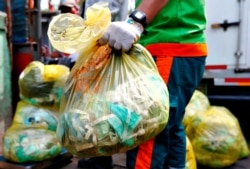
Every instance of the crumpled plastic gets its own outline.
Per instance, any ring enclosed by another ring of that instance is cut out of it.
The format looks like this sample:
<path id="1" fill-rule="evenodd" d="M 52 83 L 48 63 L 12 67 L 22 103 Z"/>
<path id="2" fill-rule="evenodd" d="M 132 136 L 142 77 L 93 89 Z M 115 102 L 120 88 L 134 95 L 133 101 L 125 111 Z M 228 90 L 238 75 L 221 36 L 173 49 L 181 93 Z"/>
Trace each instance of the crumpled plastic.
<path id="1" fill-rule="evenodd" d="M 76 36 L 77 31 L 71 30 L 71 19 L 67 19 L 67 25 L 69 25 L 69 29 L 65 26 L 66 35 L 70 38 L 70 31 L 74 37 L 86 37 L 85 39 L 81 38 L 78 39 L 72 38 L 72 42 L 65 37 L 59 38 L 51 36 L 50 40 L 59 44 L 61 38 L 61 48 L 57 50 L 64 50 L 63 52 L 77 51 L 80 55 L 71 71 L 66 83 L 60 109 L 61 114 L 58 122 L 57 135 L 59 140 L 66 149 L 71 153 L 80 157 L 104 156 L 127 151 L 154 137 L 164 129 L 167 123 L 169 114 L 169 96 L 167 87 L 160 75 L 158 71 L 151 55 L 142 45 L 135 44 L 129 52 L 116 51 L 107 45 L 99 46 L 98 40 L 103 34 L 109 23 L 110 13 L 108 8 L 97 3 L 88 8 L 86 21 L 84 21 L 85 29 Z M 52 20 L 48 34 L 55 33 L 53 24 L 64 20 L 69 17 L 74 17 L 74 15 L 60 15 Z M 72 50 L 73 45 L 66 46 L 72 43 L 80 43 Z M 89 21 L 88 16 L 95 16 L 91 19 L 92 25 L 88 25 Z M 105 23 L 102 28 L 97 23 Z M 91 36 L 84 36 L 86 34 Z"/>
<path id="2" fill-rule="evenodd" d="M 226 107 L 220 106 L 211 106 L 208 111 L 199 114 L 191 120 L 186 133 L 192 144 L 198 163 L 207 166 L 214 168 L 220 168 L 232 165 L 234 163 L 239 159 L 245 157 L 249 156 L 249 151 L 247 143 L 244 137 L 239 124 L 238 120 Z"/>

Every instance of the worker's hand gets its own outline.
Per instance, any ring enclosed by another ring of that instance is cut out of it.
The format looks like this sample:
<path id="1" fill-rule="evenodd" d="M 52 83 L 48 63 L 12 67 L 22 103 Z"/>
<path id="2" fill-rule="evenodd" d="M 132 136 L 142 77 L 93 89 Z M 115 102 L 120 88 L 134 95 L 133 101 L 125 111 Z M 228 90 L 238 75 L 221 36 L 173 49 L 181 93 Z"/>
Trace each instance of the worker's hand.
<path id="1" fill-rule="evenodd" d="M 109 45 L 117 50 L 128 51 L 132 46 L 132 45 L 138 41 L 143 31 L 143 27 L 137 23 L 129 23 L 126 21 L 122 21 L 118 22 L 112 22 L 105 32 L 103 37 L 99 40 L 99 44 L 102 45 L 106 44 L 108 43 Z"/>

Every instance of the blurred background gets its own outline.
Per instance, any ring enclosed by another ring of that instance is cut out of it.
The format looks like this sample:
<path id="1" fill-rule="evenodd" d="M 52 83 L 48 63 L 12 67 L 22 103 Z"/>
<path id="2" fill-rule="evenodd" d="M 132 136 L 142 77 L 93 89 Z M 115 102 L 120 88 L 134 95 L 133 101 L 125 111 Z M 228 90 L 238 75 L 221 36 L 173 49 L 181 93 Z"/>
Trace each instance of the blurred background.
<path id="1" fill-rule="evenodd" d="M 61 92 L 64 84 L 76 59 L 76 56 L 56 50 L 50 43 L 47 35 L 48 27 L 53 17 L 63 13 L 70 13 L 78 15 L 84 19 L 85 7 L 85 0 L 0 0 L 0 138 L 0 168 L 50 168 L 77 168 L 78 157 L 69 153 L 62 148 L 54 136 L 55 129 L 57 124 Z M 250 1 L 238 0 L 206 0 L 207 21 L 206 36 L 208 44 L 208 57 L 204 76 L 198 88 L 186 109 L 186 116 L 183 122 L 186 128 L 187 138 L 190 142 L 186 152 L 188 156 L 186 169 L 206 169 L 214 168 L 237 169 L 250 169 L 249 149 L 250 143 L 250 130 L 249 126 L 250 114 Z M 32 146 L 37 143 L 33 136 L 46 135 L 48 142 L 56 147 L 52 157 L 41 151 L 44 157 L 36 156 L 24 158 L 17 157 L 17 151 L 13 146 L 12 154 L 7 155 L 3 153 L 4 145 L 3 140 L 22 140 L 25 135 Z M 117 154 L 113 156 L 116 168 L 125 168 L 125 154 Z M 28 130 L 26 125 L 33 125 L 32 130 Z M 129 11 L 131 7 L 129 5 L 124 7 Z M 38 126 L 39 130 L 34 130 Z"/>

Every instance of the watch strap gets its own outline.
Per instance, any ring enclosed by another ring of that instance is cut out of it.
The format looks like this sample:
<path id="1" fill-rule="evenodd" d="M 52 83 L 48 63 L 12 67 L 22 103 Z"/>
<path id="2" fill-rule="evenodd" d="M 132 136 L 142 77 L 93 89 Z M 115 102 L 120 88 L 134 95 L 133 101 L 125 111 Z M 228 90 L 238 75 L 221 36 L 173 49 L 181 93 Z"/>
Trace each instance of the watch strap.
<path id="1" fill-rule="evenodd" d="M 147 24 L 147 20 L 146 15 L 144 12 L 139 10 L 136 10 L 132 12 L 129 16 L 131 18 L 135 21 L 139 23 L 145 28 Z"/>

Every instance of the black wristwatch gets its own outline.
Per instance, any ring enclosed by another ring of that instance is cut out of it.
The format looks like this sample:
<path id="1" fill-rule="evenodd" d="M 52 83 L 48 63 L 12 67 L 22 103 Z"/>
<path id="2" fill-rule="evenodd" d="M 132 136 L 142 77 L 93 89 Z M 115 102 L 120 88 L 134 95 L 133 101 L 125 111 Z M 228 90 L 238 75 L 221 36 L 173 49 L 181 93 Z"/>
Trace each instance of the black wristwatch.
<path id="1" fill-rule="evenodd" d="M 141 11 L 137 10 L 133 11 L 129 16 L 131 18 L 136 22 L 140 23 L 144 28 L 146 27 L 147 23 L 147 21 L 145 13 Z"/>

